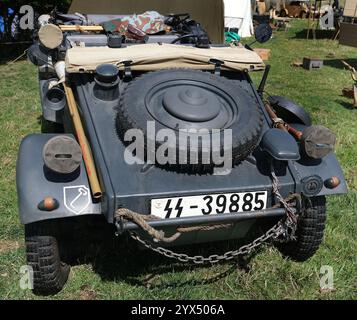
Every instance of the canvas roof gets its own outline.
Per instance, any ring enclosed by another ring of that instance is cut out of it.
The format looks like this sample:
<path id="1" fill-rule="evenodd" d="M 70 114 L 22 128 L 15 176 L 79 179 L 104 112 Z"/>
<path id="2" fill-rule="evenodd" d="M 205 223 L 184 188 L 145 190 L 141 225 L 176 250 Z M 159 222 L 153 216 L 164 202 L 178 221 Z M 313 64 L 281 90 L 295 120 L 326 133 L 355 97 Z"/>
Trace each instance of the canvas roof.
<path id="1" fill-rule="evenodd" d="M 243 47 L 213 47 L 209 49 L 200 49 L 195 47 L 169 44 L 140 44 L 118 49 L 113 49 L 106 47 L 75 47 L 68 50 L 66 57 L 66 70 L 68 73 L 89 72 L 94 72 L 97 66 L 101 64 L 113 64 L 123 69 L 125 61 L 131 61 L 131 67 L 133 70 L 146 71 L 151 71 L 174 68 L 186 68 L 200 70 L 213 70 L 215 66 L 210 59 L 215 59 L 225 62 L 221 69 L 236 71 L 246 70 L 250 71 L 261 70 L 266 67 L 258 54 Z"/>

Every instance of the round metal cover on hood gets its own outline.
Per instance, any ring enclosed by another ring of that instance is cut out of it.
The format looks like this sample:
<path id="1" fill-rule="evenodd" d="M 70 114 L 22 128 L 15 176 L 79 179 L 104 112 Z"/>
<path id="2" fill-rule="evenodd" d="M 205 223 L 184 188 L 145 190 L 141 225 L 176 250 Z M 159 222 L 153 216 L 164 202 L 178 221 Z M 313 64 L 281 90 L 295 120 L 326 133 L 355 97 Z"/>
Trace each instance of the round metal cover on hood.
<path id="1" fill-rule="evenodd" d="M 201 88 L 183 85 L 181 86 L 167 89 L 163 98 L 163 104 L 166 110 L 172 115 L 184 121 L 203 122 L 211 120 L 217 116 L 220 112 L 219 101 L 216 95 L 209 91 Z"/>
<path id="2" fill-rule="evenodd" d="M 100 64 L 96 69 L 96 80 L 98 80 L 98 81 L 106 84 L 110 84 L 116 82 L 118 78 L 118 74 L 119 72 L 118 68 L 114 65 L 110 64 Z"/>

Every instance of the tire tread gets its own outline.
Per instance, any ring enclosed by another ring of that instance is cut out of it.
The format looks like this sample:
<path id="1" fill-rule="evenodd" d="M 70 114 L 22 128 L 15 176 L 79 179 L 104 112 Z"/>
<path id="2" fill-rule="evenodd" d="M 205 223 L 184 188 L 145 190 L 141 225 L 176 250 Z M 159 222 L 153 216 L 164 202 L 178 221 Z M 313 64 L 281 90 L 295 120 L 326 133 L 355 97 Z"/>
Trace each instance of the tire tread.
<path id="1" fill-rule="evenodd" d="M 41 223 L 37 223 L 25 226 L 26 255 L 28 264 L 34 270 L 33 277 L 34 282 L 33 285 L 33 290 L 35 294 L 42 295 L 52 295 L 61 291 L 67 281 L 70 270 L 69 266 L 61 262 L 56 236 L 53 236 L 51 230 L 47 230 L 45 224 Z"/>
<path id="2" fill-rule="evenodd" d="M 304 209 L 298 225 L 297 235 L 297 240 L 286 244 L 281 244 L 277 245 L 280 252 L 285 256 L 297 262 L 304 262 L 311 258 L 317 252 L 323 241 L 325 227 L 327 218 L 326 209 L 326 197 L 316 197 L 314 198 L 306 199 Z"/>

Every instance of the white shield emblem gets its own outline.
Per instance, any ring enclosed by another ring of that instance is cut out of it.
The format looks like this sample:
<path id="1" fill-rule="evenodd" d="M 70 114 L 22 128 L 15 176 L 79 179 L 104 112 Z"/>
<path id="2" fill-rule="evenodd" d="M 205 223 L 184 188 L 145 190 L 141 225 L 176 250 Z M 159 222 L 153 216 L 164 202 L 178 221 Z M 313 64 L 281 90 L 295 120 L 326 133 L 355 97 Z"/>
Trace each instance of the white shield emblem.
<path id="1" fill-rule="evenodd" d="M 90 191 L 86 186 L 75 186 L 73 187 L 64 187 L 64 204 L 67 209 L 77 215 L 79 215 L 83 213 L 88 207 L 91 202 Z"/>

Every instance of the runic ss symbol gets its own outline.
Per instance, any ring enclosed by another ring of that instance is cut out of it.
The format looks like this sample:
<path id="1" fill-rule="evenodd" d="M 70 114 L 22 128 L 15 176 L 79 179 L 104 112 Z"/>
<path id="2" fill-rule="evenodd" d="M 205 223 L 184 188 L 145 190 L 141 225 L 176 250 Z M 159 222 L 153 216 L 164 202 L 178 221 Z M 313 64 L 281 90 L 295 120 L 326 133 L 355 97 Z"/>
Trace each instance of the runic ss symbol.
<path id="1" fill-rule="evenodd" d="M 179 199 L 175 207 L 172 206 L 172 200 L 168 200 L 164 210 L 167 214 L 166 215 L 166 219 L 172 218 L 172 214 L 173 214 L 175 210 L 176 215 L 176 218 L 180 218 L 183 211 L 182 200 L 183 199 Z"/>

